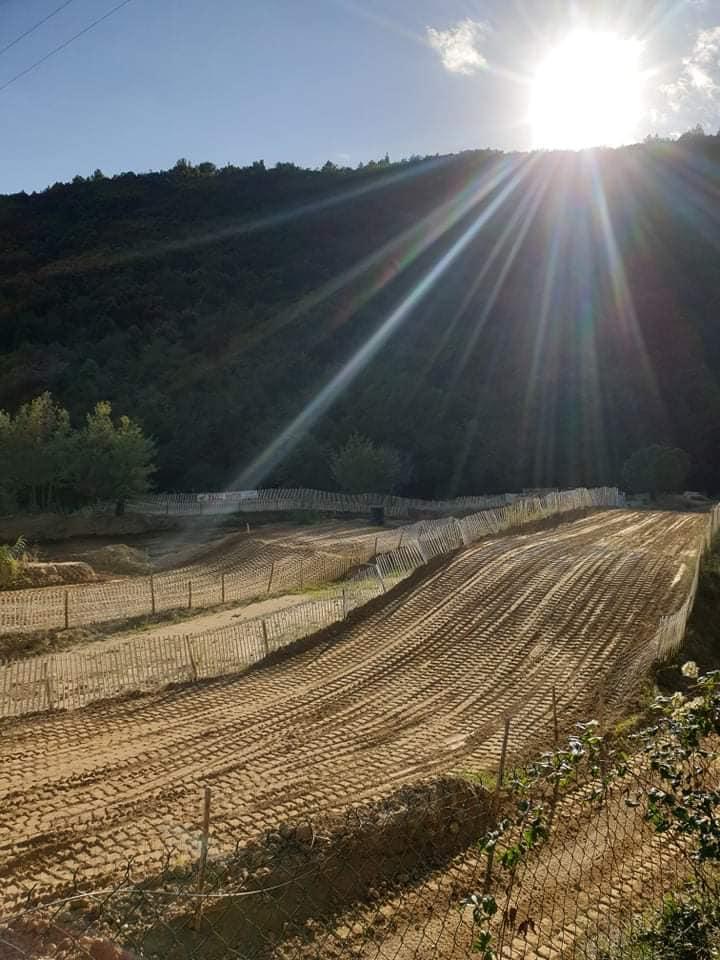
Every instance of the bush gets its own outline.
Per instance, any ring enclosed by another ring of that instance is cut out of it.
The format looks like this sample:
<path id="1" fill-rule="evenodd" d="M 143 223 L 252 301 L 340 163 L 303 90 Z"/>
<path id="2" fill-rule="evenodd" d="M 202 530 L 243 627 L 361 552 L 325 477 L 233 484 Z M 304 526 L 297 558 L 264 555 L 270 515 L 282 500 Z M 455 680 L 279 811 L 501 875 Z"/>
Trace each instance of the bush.
<path id="1" fill-rule="evenodd" d="M 391 493 L 397 485 L 401 469 L 400 457 L 397 451 L 389 447 L 376 446 L 373 441 L 357 433 L 353 433 L 344 446 L 333 455 L 331 463 L 332 473 L 341 490 L 350 493 Z"/>
<path id="2" fill-rule="evenodd" d="M 659 493 L 669 493 L 680 492 L 685 488 L 690 465 L 689 457 L 682 449 L 664 445 L 656 444 L 639 449 L 628 458 L 623 466 L 622 479 L 625 489 L 631 493 L 649 493 L 654 500 Z"/>
<path id="3" fill-rule="evenodd" d="M 11 546 L 7 545 L 0 545 L 0 588 L 6 589 L 12 586 L 17 579 L 26 553 L 26 542 L 23 537 L 19 537 L 15 544 Z"/>

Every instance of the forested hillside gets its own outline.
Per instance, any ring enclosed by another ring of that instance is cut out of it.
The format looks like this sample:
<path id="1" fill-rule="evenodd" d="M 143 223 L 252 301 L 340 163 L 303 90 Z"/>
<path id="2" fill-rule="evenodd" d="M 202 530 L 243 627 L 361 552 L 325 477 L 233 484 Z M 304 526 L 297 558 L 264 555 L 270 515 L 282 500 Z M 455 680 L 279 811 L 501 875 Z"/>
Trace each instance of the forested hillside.
<path id="1" fill-rule="evenodd" d="M 691 484 L 714 493 L 720 484 L 720 138 L 695 136 L 608 151 L 578 154 L 507 155 L 486 151 L 393 164 L 384 161 L 358 169 L 303 170 L 287 163 L 271 169 L 178 165 L 168 172 L 82 179 L 35 194 L 0 197 L 0 407 L 11 411 L 46 389 L 76 417 L 104 399 L 138 421 L 157 443 L 159 488 L 204 490 L 238 482 L 332 486 L 329 453 L 356 431 L 400 452 L 402 492 L 430 497 L 544 485 L 619 482 L 622 461 L 640 445 L 663 441 L 686 448 L 692 460 Z M 255 471 L 247 468 L 354 356 L 336 391 Z"/>

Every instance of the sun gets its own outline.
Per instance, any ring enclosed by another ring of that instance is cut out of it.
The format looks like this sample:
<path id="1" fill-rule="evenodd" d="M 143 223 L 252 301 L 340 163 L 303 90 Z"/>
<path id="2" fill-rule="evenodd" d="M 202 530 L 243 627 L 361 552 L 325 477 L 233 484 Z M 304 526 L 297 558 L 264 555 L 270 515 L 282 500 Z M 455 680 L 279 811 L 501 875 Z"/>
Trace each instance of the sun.
<path id="1" fill-rule="evenodd" d="M 642 112 L 643 74 L 641 67 L 642 44 L 636 39 L 609 32 L 578 30 L 571 33 L 551 51 L 536 72 L 532 85 L 530 113 L 534 144 L 536 148 L 579 149 L 595 146 L 617 146 L 637 138 L 637 126 Z"/>

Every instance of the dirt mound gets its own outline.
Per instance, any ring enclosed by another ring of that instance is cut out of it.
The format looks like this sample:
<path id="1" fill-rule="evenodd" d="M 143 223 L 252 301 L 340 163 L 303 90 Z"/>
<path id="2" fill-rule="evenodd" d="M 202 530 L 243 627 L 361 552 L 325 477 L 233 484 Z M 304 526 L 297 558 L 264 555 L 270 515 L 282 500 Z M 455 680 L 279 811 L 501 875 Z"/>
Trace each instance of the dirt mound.
<path id="1" fill-rule="evenodd" d="M 94 550 L 82 553 L 83 558 L 97 570 L 104 573 L 127 575 L 140 575 L 152 572 L 152 567 L 146 551 L 123 544 L 110 544 Z"/>
<path id="2" fill-rule="evenodd" d="M 14 583 L 12 587 L 42 587 L 95 582 L 98 578 L 93 568 L 88 563 L 77 561 L 69 562 L 31 562 L 23 565 L 20 583 Z"/>

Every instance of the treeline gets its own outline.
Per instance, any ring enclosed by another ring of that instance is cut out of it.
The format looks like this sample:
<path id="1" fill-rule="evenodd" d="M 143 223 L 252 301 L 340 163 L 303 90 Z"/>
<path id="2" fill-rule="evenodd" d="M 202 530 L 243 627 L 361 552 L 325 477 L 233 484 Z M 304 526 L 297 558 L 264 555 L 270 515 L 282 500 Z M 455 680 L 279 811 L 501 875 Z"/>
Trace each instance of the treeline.
<path id="1" fill-rule="evenodd" d="M 99 402 L 87 416 L 83 427 L 73 427 L 68 413 L 47 392 L 20 407 L 14 416 L 0 410 L 0 514 L 23 510 L 73 508 L 102 501 L 115 501 L 120 512 L 127 497 L 148 491 L 154 468 L 154 446 L 137 424 L 126 416 L 113 420 L 110 402 Z"/>
<path id="2" fill-rule="evenodd" d="M 0 197 L 0 406 L 12 410 L 49 390 L 79 424 L 87 409 L 107 398 L 156 440 L 159 489 L 203 490 L 279 483 L 329 489 L 335 485 L 333 454 L 356 432 L 396 455 L 391 465 L 397 492 L 431 498 L 532 487 L 615 484 L 632 451 L 655 443 L 683 447 L 691 457 L 688 484 L 713 493 L 720 485 L 720 326 L 718 322 L 720 139 L 694 134 L 677 143 L 655 141 L 627 148 L 580 154 L 505 155 L 486 150 L 396 164 L 384 159 L 362 169 L 305 170 L 290 164 L 221 168 L 182 161 L 172 170 L 148 174 L 97 175 L 36 194 Z M 23 503 L 46 495 L 24 484 L 18 495 Z"/>

